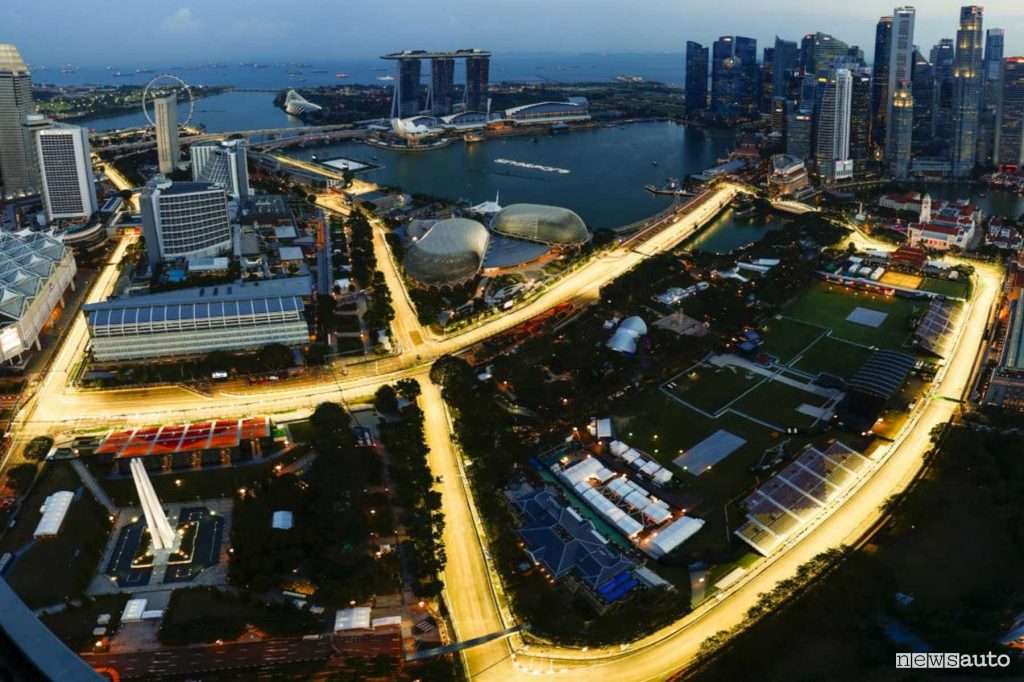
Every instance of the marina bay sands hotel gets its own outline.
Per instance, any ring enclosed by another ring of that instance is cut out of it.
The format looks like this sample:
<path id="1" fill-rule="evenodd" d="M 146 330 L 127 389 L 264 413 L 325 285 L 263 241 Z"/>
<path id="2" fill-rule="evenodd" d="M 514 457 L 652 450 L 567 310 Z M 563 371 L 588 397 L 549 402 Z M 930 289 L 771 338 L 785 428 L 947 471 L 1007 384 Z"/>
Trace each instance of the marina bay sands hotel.
<path id="1" fill-rule="evenodd" d="M 410 50 L 383 55 L 381 59 L 397 61 L 398 71 L 393 91 L 391 117 L 396 118 L 406 118 L 425 112 L 438 116 L 454 113 L 455 109 L 454 95 L 455 91 L 454 82 L 455 60 L 465 60 L 466 75 L 463 105 L 465 111 L 482 111 L 486 110 L 489 75 L 490 52 L 478 49 L 463 49 L 449 52 L 434 52 L 419 50 Z M 421 106 L 420 89 L 423 60 L 431 60 L 431 77 L 425 106 Z"/>

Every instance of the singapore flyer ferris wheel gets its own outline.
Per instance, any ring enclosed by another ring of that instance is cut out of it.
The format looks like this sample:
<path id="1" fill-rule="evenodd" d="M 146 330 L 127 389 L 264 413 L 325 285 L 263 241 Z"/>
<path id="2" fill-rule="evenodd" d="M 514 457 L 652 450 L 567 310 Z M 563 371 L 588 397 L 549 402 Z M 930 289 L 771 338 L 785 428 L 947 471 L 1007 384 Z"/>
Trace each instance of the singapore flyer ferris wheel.
<path id="1" fill-rule="evenodd" d="M 188 105 L 188 112 L 184 119 L 177 123 L 183 127 L 189 124 L 194 113 L 195 102 L 189 85 L 182 79 L 174 74 L 158 74 L 147 83 L 143 92 L 142 101 L 143 113 L 150 125 L 156 127 L 155 118 L 150 111 L 152 99 L 157 96 L 169 95 L 173 92 L 177 99 L 181 101 L 181 93 L 184 92 Z"/>

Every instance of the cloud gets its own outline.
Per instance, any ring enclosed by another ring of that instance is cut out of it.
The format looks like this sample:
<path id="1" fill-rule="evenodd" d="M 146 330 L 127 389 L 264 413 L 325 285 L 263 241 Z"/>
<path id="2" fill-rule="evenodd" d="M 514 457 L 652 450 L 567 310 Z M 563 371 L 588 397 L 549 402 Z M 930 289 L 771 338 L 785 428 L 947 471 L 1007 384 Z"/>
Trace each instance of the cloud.
<path id="1" fill-rule="evenodd" d="M 194 18 L 191 9 L 182 7 L 172 14 L 165 17 L 160 21 L 160 26 L 162 30 L 170 32 L 180 33 L 192 31 L 199 28 L 200 22 Z"/>

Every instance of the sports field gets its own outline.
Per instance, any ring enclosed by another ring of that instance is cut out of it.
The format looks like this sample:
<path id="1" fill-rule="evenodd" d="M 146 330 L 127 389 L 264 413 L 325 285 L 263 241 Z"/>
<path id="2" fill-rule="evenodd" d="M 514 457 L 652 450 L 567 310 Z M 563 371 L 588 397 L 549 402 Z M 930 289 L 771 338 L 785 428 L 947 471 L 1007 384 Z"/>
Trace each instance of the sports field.
<path id="1" fill-rule="evenodd" d="M 920 276 L 892 271 L 888 271 L 881 277 L 880 282 L 909 289 L 917 289 L 921 284 L 924 279 Z"/>
<path id="2" fill-rule="evenodd" d="M 818 282 L 813 285 L 798 299 L 783 311 L 784 315 L 809 324 L 830 328 L 834 337 L 867 346 L 876 346 L 880 348 L 907 349 L 913 331 L 912 322 L 915 316 L 926 309 L 927 302 L 917 301 L 852 290 L 844 287 Z M 877 327 L 868 326 L 847 319 L 858 308 L 882 313 L 886 316 Z"/>

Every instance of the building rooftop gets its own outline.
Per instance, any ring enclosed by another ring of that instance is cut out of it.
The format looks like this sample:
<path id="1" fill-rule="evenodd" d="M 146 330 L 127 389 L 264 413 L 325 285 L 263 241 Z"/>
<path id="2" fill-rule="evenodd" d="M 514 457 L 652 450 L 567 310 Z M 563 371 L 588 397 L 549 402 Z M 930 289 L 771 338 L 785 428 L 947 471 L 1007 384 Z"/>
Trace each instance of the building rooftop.
<path id="1" fill-rule="evenodd" d="M 0 232 L 0 326 L 19 320 L 64 257 L 66 247 L 58 240 L 47 234 L 27 232 L 20 233 Z"/>
<path id="2" fill-rule="evenodd" d="M 118 298 L 84 305 L 82 310 L 88 312 L 108 310 L 218 301 L 233 301 L 294 296 L 298 297 L 309 296 L 312 286 L 311 279 L 306 276 L 238 282 L 202 287 L 196 287 L 171 291 Z"/>
<path id="3" fill-rule="evenodd" d="M 0 72 L 11 73 L 15 73 L 28 75 L 29 71 L 27 66 L 23 60 L 15 45 L 11 44 L 0 44 Z"/>
<path id="4" fill-rule="evenodd" d="M 452 51 L 405 50 L 400 52 L 390 53 L 381 56 L 380 59 L 391 60 L 397 60 L 415 58 L 454 58 L 477 57 L 490 57 L 492 52 L 476 48 L 470 49 L 461 49 Z"/>

